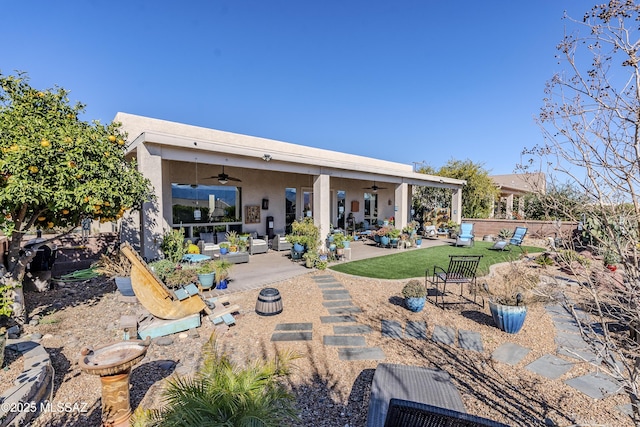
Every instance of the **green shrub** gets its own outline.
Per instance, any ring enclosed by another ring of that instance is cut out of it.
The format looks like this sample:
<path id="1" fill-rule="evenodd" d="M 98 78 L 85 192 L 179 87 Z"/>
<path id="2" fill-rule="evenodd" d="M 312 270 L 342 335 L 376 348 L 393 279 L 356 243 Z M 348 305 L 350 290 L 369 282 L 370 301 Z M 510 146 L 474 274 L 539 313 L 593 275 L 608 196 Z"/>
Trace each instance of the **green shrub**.
<path id="1" fill-rule="evenodd" d="M 179 230 L 171 229 L 164 234 L 160 248 L 163 253 L 165 258 L 170 260 L 176 263 L 181 261 L 186 252 L 183 229 L 181 227 Z"/>
<path id="2" fill-rule="evenodd" d="M 404 298 L 421 298 L 426 297 L 427 291 L 425 287 L 420 281 L 415 279 L 408 281 L 405 285 L 402 290 L 402 294 Z"/>
<path id="3" fill-rule="evenodd" d="M 203 365 L 194 376 L 179 377 L 170 380 L 163 393 L 166 404 L 161 410 L 145 410 L 140 408 L 133 414 L 132 425 L 138 427 L 165 426 L 247 426 L 264 427 L 290 425 L 291 421 L 298 419 L 294 406 L 294 396 L 288 391 L 283 381 L 290 375 L 290 363 L 298 356 L 291 352 L 279 352 L 274 360 L 257 360 L 238 367 L 228 355 L 218 351 L 214 334 L 203 348 Z"/>

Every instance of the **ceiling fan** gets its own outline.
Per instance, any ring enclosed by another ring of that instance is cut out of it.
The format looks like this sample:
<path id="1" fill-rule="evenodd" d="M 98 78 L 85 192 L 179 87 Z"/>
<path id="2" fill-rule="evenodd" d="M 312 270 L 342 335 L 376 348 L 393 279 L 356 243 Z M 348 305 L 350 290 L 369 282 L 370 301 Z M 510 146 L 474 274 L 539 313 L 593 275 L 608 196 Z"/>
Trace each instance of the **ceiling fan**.
<path id="1" fill-rule="evenodd" d="M 373 185 L 370 187 L 365 187 L 362 189 L 368 189 L 373 191 L 374 193 L 378 191 L 376 190 L 382 189 L 386 189 L 386 187 L 380 187 L 376 185 L 375 181 L 373 181 Z"/>
<path id="2" fill-rule="evenodd" d="M 211 179 L 217 179 L 219 183 L 223 185 L 227 183 L 228 181 L 232 181 L 241 182 L 241 180 L 230 176 L 224 172 L 224 164 L 222 167 L 222 173 L 221 173 L 216 176 L 212 176 L 208 178 Z"/>

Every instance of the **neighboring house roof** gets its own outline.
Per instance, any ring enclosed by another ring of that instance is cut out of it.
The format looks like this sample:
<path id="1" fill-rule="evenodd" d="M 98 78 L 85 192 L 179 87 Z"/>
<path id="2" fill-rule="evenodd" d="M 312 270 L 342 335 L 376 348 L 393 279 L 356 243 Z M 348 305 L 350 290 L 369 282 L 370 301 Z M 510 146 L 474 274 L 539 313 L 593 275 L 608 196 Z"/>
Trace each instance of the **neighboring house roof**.
<path id="1" fill-rule="evenodd" d="M 226 154 L 237 157 L 266 160 L 265 156 L 269 156 L 269 160 L 277 160 L 279 170 L 285 172 L 325 173 L 338 177 L 362 179 L 384 179 L 388 182 L 405 182 L 412 185 L 427 185 L 437 187 L 459 187 L 467 182 L 463 180 L 429 175 L 414 172 L 412 165 L 393 162 L 357 155 L 305 146 L 269 139 L 239 134 L 119 112 L 113 120 L 122 124 L 122 130 L 128 133 L 129 153 L 134 155 L 140 143 L 150 143 L 180 149 L 195 149 Z M 174 150 L 162 150 L 162 157 L 166 159 L 185 160 Z"/>
<path id="2" fill-rule="evenodd" d="M 546 178 L 545 173 L 538 173 L 516 174 L 496 175 L 490 176 L 490 177 L 500 189 L 501 193 L 518 194 L 524 194 L 538 191 L 545 192 L 546 188 Z"/>

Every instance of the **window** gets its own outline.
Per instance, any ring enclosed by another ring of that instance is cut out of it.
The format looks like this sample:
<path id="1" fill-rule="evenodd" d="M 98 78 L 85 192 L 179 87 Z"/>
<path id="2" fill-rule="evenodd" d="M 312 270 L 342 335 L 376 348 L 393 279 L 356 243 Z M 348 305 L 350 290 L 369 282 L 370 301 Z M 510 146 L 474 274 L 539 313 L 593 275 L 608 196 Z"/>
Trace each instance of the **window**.
<path id="1" fill-rule="evenodd" d="M 175 227 L 181 224 L 203 224 L 221 222 L 230 222 L 241 221 L 241 187 L 214 185 L 193 185 L 172 183 L 172 221 Z"/>

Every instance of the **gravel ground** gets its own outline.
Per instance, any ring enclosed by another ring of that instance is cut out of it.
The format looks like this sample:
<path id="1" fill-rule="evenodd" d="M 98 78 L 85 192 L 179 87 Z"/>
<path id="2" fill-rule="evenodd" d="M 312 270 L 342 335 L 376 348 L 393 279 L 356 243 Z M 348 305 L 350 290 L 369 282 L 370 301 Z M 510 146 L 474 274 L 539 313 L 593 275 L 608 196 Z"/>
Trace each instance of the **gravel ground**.
<path id="1" fill-rule="evenodd" d="M 595 400 L 564 384 L 564 380 L 594 370 L 585 363 L 576 363 L 570 371 L 558 379 L 550 381 L 523 368 L 542 355 L 555 352 L 553 323 L 542 306 L 531 307 L 523 330 L 516 335 L 505 334 L 494 327 L 488 309 L 471 304 L 444 311 L 428 303 L 421 313 L 412 313 L 403 307 L 401 289 L 406 281 L 371 280 L 326 271 L 308 274 L 276 285 L 283 299 L 284 311 L 279 315 L 266 317 L 257 315 L 254 309 L 259 290 L 230 294 L 231 302 L 242 307 L 233 327 L 215 327 L 206 317 L 200 328 L 171 336 L 150 346 L 147 357 L 131 371 L 131 407 L 159 408 L 162 404 L 161 392 L 166 379 L 179 375 L 191 375 L 198 366 L 201 347 L 215 330 L 220 348 L 240 363 L 256 358 L 271 357 L 280 349 L 292 349 L 301 355 L 289 380 L 301 418 L 290 426 L 320 426 L 353 427 L 365 425 L 371 381 L 378 361 L 339 361 L 337 348 L 323 345 L 323 335 L 333 335 L 332 325 L 322 324 L 319 317 L 329 315 L 322 303 L 322 293 L 312 276 L 331 274 L 348 289 L 355 305 L 363 310 L 355 316 L 360 323 L 370 325 L 375 331 L 366 337 L 367 345 L 382 347 L 386 357 L 384 362 L 434 367 L 448 371 L 460 393 L 468 412 L 501 421 L 513 426 L 572 425 L 629 426 L 631 422 L 615 408 L 629 401 L 622 395 Z M 120 303 L 113 280 L 95 279 L 88 282 L 65 284 L 44 293 L 28 293 L 25 298 L 31 318 L 38 320 L 25 328 L 25 333 L 42 333 L 42 343 L 51 356 L 55 370 L 53 404 L 75 404 L 78 409 L 67 413 L 46 413 L 38 417 L 33 426 L 100 426 L 100 379 L 96 376 L 82 373 L 78 365 L 81 349 L 121 341 L 123 333 L 119 326 L 120 315 L 134 315 L 141 319 L 147 313 L 140 305 Z M 480 353 L 440 344 L 427 340 L 381 338 L 380 319 L 396 320 L 404 324 L 409 320 L 426 321 L 429 338 L 436 324 L 480 332 L 485 350 Z M 313 323 L 313 341 L 270 342 L 276 324 L 308 322 Z M 506 341 L 529 347 L 531 351 L 516 367 L 492 361 L 491 352 Z"/>

